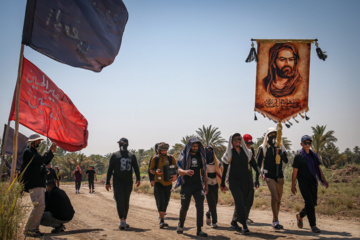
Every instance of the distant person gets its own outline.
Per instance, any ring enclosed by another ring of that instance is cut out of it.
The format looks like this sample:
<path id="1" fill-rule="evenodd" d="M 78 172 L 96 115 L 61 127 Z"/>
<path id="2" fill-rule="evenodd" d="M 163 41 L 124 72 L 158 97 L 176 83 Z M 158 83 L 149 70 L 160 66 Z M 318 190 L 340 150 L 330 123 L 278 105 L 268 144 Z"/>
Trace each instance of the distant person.
<path id="1" fill-rule="evenodd" d="M 79 165 L 78 164 L 73 172 L 74 178 L 75 178 L 75 182 L 76 194 L 79 194 L 80 192 L 81 185 L 82 179 L 82 171 Z"/>
<path id="2" fill-rule="evenodd" d="M 133 187 L 133 170 L 135 171 L 136 179 L 136 187 L 140 187 L 140 173 L 138 163 L 135 155 L 128 151 L 129 141 L 125 138 L 121 138 L 118 142 L 120 150 L 112 154 L 109 164 L 106 180 L 106 190 L 108 191 L 111 189 L 110 180 L 113 175 L 114 198 L 116 202 L 117 210 L 120 220 L 120 224 L 119 229 L 121 230 L 131 227 L 126 223 L 129 208 L 129 204 L 131 192 Z"/>
<path id="3" fill-rule="evenodd" d="M 55 169 L 56 175 L 58 179 L 56 182 L 56 185 L 59 189 L 60 183 L 61 179 L 62 181 L 62 176 L 61 171 L 58 166 L 55 166 Z"/>
<path id="4" fill-rule="evenodd" d="M 167 154 L 168 148 L 169 150 L 169 145 L 163 142 L 158 144 L 158 150 L 159 154 L 154 156 L 151 161 L 150 169 L 150 173 L 154 175 L 154 182 L 155 180 L 154 189 L 154 194 L 158 211 L 160 218 L 160 228 L 168 227 L 168 224 L 164 222 L 165 215 L 168 205 L 170 198 L 172 186 L 172 182 L 176 181 L 177 178 L 176 173 L 176 161 L 174 157 Z"/>
<path id="5" fill-rule="evenodd" d="M 293 164 L 292 185 L 291 191 L 295 195 L 297 191 L 296 188 L 296 179 L 298 180 L 300 192 L 305 202 L 305 207 L 299 212 L 301 213 L 296 214 L 297 224 L 299 228 L 303 228 L 303 218 L 307 215 L 312 232 L 317 233 L 321 232 L 319 228 L 318 229 L 316 225 L 315 206 L 317 205 L 317 201 L 318 181 L 320 181 L 326 188 L 330 187 L 324 176 L 322 171 L 320 167 L 320 161 L 317 155 L 310 149 L 312 142 L 311 136 L 305 135 L 301 139 L 301 144 L 302 148 L 300 151 L 300 153 L 295 156 Z"/>
<path id="6" fill-rule="evenodd" d="M 46 182 L 51 181 L 52 181 L 56 182 L 58 179 L 55 171 L 52 167 L 51 163 L 48 163 L 46 166 L 47 170 L 46 168 Z"/>
<path id="7" fill-rule="evenodd" d="M 221 179 L 223 168 L 216 156 L 214 150 L 210 145 L 205 148 L 206 156 L 207 173 L 208 185 L 208 192 L 206 196 L 207 201 L 209 209 L 206 213 L 206 224 L 210 226 L 210 225 L 214 228 L 218 228 L 217 221 L 218 221 L 217 216 L 217 212 L 218 194 L 219 186 L 221 183 Z"/>
<path id="8" fill-rule="evenodd" d="M 260 170 L 257 165 L 251 150 L 247 148 L 243 138 L 238 132 L 230 136 L 228 146 L 222 158 L 224 169 L 222 177 L 221 186 L 222 190 L 226 190 L 225 182 L 229 183 L 229 188 L 234 199 L 235 207 L 233 218 L 230 226 L 235 230 L 242 231 L 242 234 L 247 235 L 251 233 L 247 225 L 247 221 L 253 201 L 254 192 L 253 185 L 252 171 L 251 166 L 260 176 Z M 238 226 L 237 222 L 242 223 L 242 228 Z"/>
<path id="9" fill-rule="evenodd" d="M 297 47 L 291 43 L 275 43 L 269 50 L 268 74 L 263 80 L 264 87 L 267 92 L 275 97 L 283 97 L 290 96 L 295 93 L 302 80 L 301 76 L 298 69 L 300 59 Z"/>
<path id="10" fill-rule="evenodd" d="M 191 137 L 185 147 L 182 151 L 177 161 L 179 178 L 176 187 L 181 186 L 180 194 L 181 196 L 181 204 L 179 220 L 177 231 L 178 234 L 182 234 L 187 213 L 191 200 L 192 195 L 195 199 L 196 213 L 196 222 L 197 228 L 196 235 L 200 237 L 207 237 L 208 235 L 202 231 L 204 212 L 204 198 L 208 191 L 206 167 L 206 156 L 204 147 L 196 137 Z"/>
<path id="11" fill-rule="evenodd" d="M 91 193 L 95 192 L 94 189 L 94 178 L 97 181 L 96 171 L 93 169 L 93 165 L 89 165 L 89 169 L 86 172 L 87 177 L 88 181 L 89 189 L 89 193 Z"/>
<path id="12" fill-rule="evenodd" d="M 31 199 L 31 201 L 34 207 L 32 211 L 29 216 L 28 220 L 25 226 L 24 233 L 25 237 L 39 237 L 44 235 L 39 229 L 40 222 L 45 208 L 45 198 L 46 176 L 46 164 L 50 163 L 54 156 L 53 154 L 56 149 L 56 144 L 53 142 L 48 151 L 42 156 L 38 153 L 37 149 L 43 139 L 37 134 L 32 134 L 29 138 L 27 142 L 28 146 L 23 153 L 23 162 L 21 168 L 22 173 L 23 171 L 23 177 L 22 181 L 24 185 L 24 191 L 29 192 Z"/>
<path id="13" fill-rule="evenodd" d="M 258 165 L 264 173 L 266 178 L 266 182 L 270 192 L 271 196 L 271 207 L 273 215 L 272 227 L 276 230 L 280 230 L 284 228 L 279 222 L 279 213 L 281 204 L 281 200 L 283 192 L 284 180 L 284 174 L 282 169 L 283 163 L 287 163 L 288 161 L 287 155 L 284 147 L 282 144 L 281 148 L 277 146 L 277 133 L 276 129 L 271 127 L 267 131 L 263 143 L 259 147 L 257 153 L 256 158 Z M 276 157 L 278 154 L 280 157 L 277 162 Z M 255 180 L 258 182 L 258 175 Z"/>
<path id="14" fill-rule="evenodd" d="M 40 224 L 44 226 L 47 226 L 55 228 L 50 233 L 56 233 L 61 232 L 65 230 L 64 224 L 72 220 L 75 212 L 69 198 L 65 192 L 57 187 L 56 186 L 54 181 L 48 181 L 47 184 L 46 200 L 45 205 L 45 210 L 42 216 Z"/>

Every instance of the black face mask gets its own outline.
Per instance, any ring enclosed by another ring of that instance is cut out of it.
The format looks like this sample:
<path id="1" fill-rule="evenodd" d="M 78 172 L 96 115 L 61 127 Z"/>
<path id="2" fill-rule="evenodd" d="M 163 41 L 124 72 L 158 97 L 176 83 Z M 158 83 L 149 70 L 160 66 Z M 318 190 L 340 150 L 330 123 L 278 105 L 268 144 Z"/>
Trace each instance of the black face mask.
<path id="1" fill-rule="evenodd" d="M 40 143 L 34 142 L 36 143 L 33 143 L 32 147 L 36 149 L 39 147 Z"/>
<path id="2" fill-rule="evenodd" d="M 276 135 L 272 136 L 268 138 L 268 143 L 270 146 L 274 146 L 276 142 Z"/>
<path id="3" fill-rule="evenodd" d="M 119 143 L 120 151 L 127 151 L 128 145 L 127 144 Z"/>
<path id="4" fill-rule="evenodd" d="M 213 151 L 206 151 L 206 157 L 207 163 L 212 163 L 214 159 L 213 156 Z"/>

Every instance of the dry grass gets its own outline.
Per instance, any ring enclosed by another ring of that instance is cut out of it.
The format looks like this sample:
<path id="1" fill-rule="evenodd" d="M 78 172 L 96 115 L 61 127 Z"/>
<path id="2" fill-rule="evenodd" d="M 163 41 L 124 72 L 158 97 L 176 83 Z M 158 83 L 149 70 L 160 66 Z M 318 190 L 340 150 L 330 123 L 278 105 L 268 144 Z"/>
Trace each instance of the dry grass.
<path id="1" fill-rule="evenodd" d="M 10 186 L 8 182 L 0 182 L 0 204 L 1 202 L 0 209 L 0 239 L 4 240 L 17 239 L 18 233 L 18 227 L 20 224 L 23 214 L 19 198 L 21 194 L 22 188 L 21 184 L 15 179 Z"/>

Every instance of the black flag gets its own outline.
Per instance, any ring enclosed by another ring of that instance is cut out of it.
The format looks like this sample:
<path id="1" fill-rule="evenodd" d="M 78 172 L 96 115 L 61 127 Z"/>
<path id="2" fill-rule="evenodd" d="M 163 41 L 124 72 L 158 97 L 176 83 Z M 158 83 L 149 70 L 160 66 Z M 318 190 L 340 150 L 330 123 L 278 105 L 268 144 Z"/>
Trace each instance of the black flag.
<path id="1" fill-rule="evenodd" d="M 26 10 L 24 23 L 22 43 L 31 47 L 37 51 L 58 61 L 69 65 L 75 67 L 83 68 L 98 72 L 113 62 L 120 49 L 123 34 L 128 18 L 128 12 L 122 0 L 34 0 L 28 0 Z"/>

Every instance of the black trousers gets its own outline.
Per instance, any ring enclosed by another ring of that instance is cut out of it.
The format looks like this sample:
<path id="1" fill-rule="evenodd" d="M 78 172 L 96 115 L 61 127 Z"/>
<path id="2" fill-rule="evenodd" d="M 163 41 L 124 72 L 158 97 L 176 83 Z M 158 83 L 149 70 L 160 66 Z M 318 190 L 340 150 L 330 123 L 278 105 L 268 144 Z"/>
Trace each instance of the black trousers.
<path id="1" fill-rule="evenodd" d="M 124 218 L 125 220 L 127 217 L 127 213 L 128 215 L 130 197 L 133 186 L 133 183 L 131 182 L 124 182 L 120 183 L 114 184 L 114 198 L 116 202 L 117 207 L 117 211 L 120 219 Z"/>
<path id="2" fill-rule="evenodd" d="M 204 192 L 202 188 L 202 186 L 187 186 L 187 185 L 181 187 L 180 196 L 181 194 L 181 205 L 179 221 L 183 223 L 185 222 L 186 217 L 187 213 L 191 200 L 191 196 L 193 196 L 195 200 L 195 204 L 197 213 L 197 227 L 202 227 L 203 225 L 204 209 L 204 201 L 205 197 L 204 196 Z"/>
<path id="3" fill-rule="evenodd" d="M 75 186 L 76 190 L 80 190 L 81 185 L 81 181 L 75 181 Z"/>
<path id="4" fill-rule="evenodd" d="M 217 223 L 217 211 L 216 209 L 218 201 L 218 184 L 215 185 L 208 185 L 208 193 L 206 196 L 207 201 L 209 209 L 208 213 L 209 212 L 211 213 L 212 221 L 213 224 Z"/>
<path id="5" fill-rule="evenodd" d="M 167 186 L 163 186 L 161 183 L 157 182 L 156 181 L 154 188 L 154 194 L 158 211 L 161 212 L 166 212 L 167 208 L 170 198 L 171 193 L 172 185 Z"/>
<path id="6" fill-rule="evenodd" d="M 91 190 L 95 189 L 94 188 L 94 179 L 90 180 L 89 178 L 88 182 L 90 191 Z"/>
<path id="7" fill-rule="evenodd" d="M 304 181 L 300 182 L 299 180 L 299 188 L 305 202 L 305 206 L 300 212 L 300 217 L 302 218 L 306 216 L 308 217 L 309 223 L 311 227 L 316 226 L 315 206 L 317 205 L 317 193 L 318 189 L 316 182 L 308 182 Z"/>
<path id="8" fill-rule="evenodd" d="M 246 225 L 246 221 L 248 218 L 252 204 L 253 204 L 254 196 L 254 191 L 252 183 L 250 184 L 246 184 L 239 182 L 234 181 L 229 183 L 229 187 L 231 192 L 234 199 L 235 207 L 233 218 L 233 222 L 234 221 L 241 223 L 242 225 Z"/>

